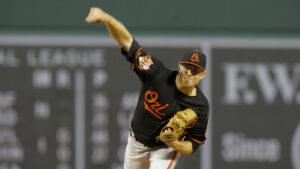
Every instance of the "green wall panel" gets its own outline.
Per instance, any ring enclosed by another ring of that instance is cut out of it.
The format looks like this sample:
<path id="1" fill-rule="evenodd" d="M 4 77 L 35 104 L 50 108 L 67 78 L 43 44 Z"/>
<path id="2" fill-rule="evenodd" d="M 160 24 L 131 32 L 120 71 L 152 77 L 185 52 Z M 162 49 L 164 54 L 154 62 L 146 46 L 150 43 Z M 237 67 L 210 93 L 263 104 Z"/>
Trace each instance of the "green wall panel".
<path id="1" fill-rule="evenodd" d="M 131 30 L 149 32 L 185 31 L 198 32 L 223 32 L 242 33 L 252 32 L 257 33 L 277 32 L 278 33 L 300 33 L 300 23 L 298 17 L 300 14 L 300 1 L 292 0 L 250 0 L 184 0 L 154 0 L 150 1 L 136 0 L 115 0 L 113 1 L 105 0 L 28 0 L 24 1 L 12 0 L 0 0 L 0 31 L 14 30 L 21 31 L 75 31 L 91 32 L 100 30 L 101 32 L 106 28 L 97 26 L 95 24 L 89 25 L 83 22 L 91 6 L 100 6 L 120 20 Z"/>

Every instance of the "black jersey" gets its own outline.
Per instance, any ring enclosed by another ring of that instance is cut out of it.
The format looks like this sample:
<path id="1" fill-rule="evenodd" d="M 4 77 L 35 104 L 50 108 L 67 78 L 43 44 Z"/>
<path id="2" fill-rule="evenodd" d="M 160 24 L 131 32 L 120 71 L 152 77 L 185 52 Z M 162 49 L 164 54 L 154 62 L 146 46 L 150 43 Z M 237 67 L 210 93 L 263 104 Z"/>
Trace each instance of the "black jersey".
<path id="1" fill-rule="evenodd" d="M 138 76 L 142 83 L 139 97 L 137 105 L 131 124 L 132 129 L 137 140 L 145 145 L 150 147 L 164 145 L 164 143 L 156 140 L 156 136 L 158 136 L 161 130 L 167 123 L 170 118 L 177 112 L 189 108 L 193 109 L 198 114 L 198 120 L 192 128 L 187 129 L 184 133 L 184 139 L 192 142 L 193 146 L 193 152 L 195 151 L 199 144 L 203 144 L 206 139 L 205 135 L 208 121 L 208 101 L 200 89 L 196 85 L 197 92 L 197 96 L 187 96 L 178 90 L 175 83 L 175 79 L 178 72 L 177 71 L 173 71 L 164 66 L 162 62 L 156 57 L 147 54 L 134 39 L 129 52 L 129 53 L 122 49 L 122 53 L 131 64 L 131 68 Z"/>

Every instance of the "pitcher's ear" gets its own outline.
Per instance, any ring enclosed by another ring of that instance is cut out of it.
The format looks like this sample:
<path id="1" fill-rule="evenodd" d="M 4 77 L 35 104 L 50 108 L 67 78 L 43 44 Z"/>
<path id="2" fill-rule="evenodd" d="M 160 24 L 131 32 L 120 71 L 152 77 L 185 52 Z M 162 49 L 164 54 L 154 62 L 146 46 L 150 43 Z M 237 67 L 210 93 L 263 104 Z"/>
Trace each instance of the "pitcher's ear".
<path id="1" fill-rule="evenodd" d="M 201 78 L 199 79 L 203 79 L 205 77 L 206 73 L 206 71 L 202 71 L 204 72 L 201 72 Z"/>

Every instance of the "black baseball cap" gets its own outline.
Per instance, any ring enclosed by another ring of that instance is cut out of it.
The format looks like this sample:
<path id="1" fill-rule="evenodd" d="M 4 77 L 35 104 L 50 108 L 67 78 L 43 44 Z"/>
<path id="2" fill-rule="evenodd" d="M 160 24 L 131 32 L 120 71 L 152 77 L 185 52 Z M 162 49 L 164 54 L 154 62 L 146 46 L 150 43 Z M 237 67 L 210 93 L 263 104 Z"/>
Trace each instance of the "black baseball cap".
<path id="1" fill-rule="evenodd" d="M 179 63 L 185 64 L 189 64 L 193 65 L 197 67 L 203 71 L 205 71 L 206 65 L 206 58 L 205 54 L 204 54 L 197 49 L 195 50 L 194 50 L 186 52 Z"/>

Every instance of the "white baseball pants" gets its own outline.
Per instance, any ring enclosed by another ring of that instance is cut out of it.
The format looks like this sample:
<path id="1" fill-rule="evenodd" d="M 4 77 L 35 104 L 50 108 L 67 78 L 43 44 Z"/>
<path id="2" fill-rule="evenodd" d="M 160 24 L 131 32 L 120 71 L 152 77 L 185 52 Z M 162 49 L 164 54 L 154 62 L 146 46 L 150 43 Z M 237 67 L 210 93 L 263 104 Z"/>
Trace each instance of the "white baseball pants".
<path id="1" fill-rule="evenodd" d="M 174 169 L 177 162 L 179 158 L 180 154 L 176 151 L 169 147 L 165 148 L 152 148 L 144 146 L 143 144 L 135 140 L 134 136 L 129 135 L 124 160 L 124 169 Z"/>

